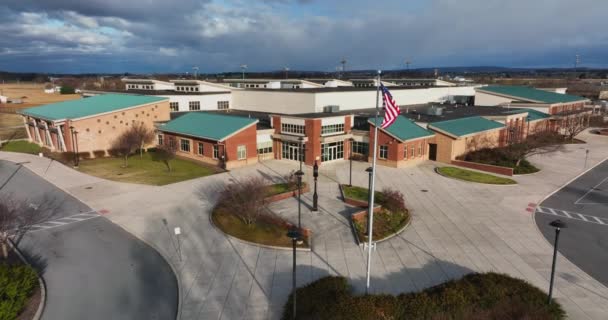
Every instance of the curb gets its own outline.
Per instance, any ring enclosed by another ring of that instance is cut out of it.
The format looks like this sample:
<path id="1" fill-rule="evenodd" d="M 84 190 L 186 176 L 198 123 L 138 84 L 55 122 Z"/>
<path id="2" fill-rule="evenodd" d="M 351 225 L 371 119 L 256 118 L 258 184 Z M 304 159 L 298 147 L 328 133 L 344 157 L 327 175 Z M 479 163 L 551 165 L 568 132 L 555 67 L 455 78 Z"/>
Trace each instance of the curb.
<path id="1" fill-rule="evenodd" d="M 45 283 L 41 276 L 36 272 L 38 280 L 41 293 L 41 299 L 36 312 L 32 320 L 39 320 L 41 317 L 45 307 L 46 303 L 46 288 Z M 9 245 L 22 261 L 26 264 L 33 268 L 33 267 L 25 258 L 21 252 L 13 243 L 10 239 L 8 241 Z"/>
<path id="2" fill-rule="evenodd" d="M 156 251 L 165 261 L 169 265 L 173 272 L 176 279 L 177 284 L 178 288 L 178 308 L 177 312 L 176 319 L 181 319 L 182 306 L 183 300 L 182 293 L 182 286 L 180 278 L 178 275 L 177 270 L 170 261 L 167 256 L 160 251 L 157 247 L 147 240 L 142 238 L 131 232 L 126 228 L 114 222 L 110 219 L 102 215 L 101 217 L 125 231 L 131 236 L 141 241 Z M 95 208 L 77 197 L 69 191 L 49 180 L 35 171 L 29 168 L 25 165 L 22 165 L 33 173 L 40 177 L 45 181 L 53 185 L 78 201 L 97 211 Z M 67 166 L 60 162 L 56 161 L 59 164 L 70 169 L 75 170 Z M 6 159 L 1 160 L 8 161 L 14 163 L 13 161 Z M 48 158 L 44 159 L 52 160 Z"/>
<path id="3" fill-rule="evenodd" d="M 434 169 L 435 173 L 436 173 L 446 178 L 447 178 L 459 181 L 470 183 L 481 185 L 495 186 L 504 187 L 511 187 L 518 186 L 517 180 L 515 184 L 496 184 L 477 182 L 469 181 L 445 175 L 440 172 L 439 171 L 439 167 L 435 167 Z M 468 168 L 465 170 L 469 170 Z"/>
<path id="4" fill-rule="evenodd" d="M 233 239 L 237 241 L 245 244 L 263 248 L 287 251 L 293 251 L 293 247 L 283 247 L 261 244 L 252 242 L 238 238 L 227 233 L 223 231 L 218 227 L 214 223 L 212 218 L 213 212 L 210 212 L 208 215 L 209 222 L 216 231 L 224 235 L 229 239 Z M 312 252 L 313 248 L 313 241 L 311 236 L 309 239 L 309 248 L 300 248 L 296 247 L 296 251 L 305 252 Z"/>

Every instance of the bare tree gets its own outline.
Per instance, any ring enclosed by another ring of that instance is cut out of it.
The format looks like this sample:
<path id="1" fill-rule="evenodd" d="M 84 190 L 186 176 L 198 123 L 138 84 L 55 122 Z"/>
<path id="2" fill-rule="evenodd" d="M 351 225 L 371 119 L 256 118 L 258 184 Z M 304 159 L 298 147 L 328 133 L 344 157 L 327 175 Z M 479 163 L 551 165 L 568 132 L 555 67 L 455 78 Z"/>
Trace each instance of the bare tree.
<path id="1" fill-rule="evenodd" d="M 155 159 L 162 162 L 166 165 L 169 172 L 173 171 L 169 162 L 174 159 L 176 155 L 177 149 L 176 141 L 174 137 L 168 137 L 164 144 L 158 146 L 154 155 Z"/>
<path id="2" fill-rule="evenodd" d="M 267 185 L 265 180 L 260 177 L 256 177 L 240 182 L 238 182 L 227 185 L 220 195 L 220 199 L 217 206 L 228 213 L 233 214 L 246 224 L 249 225 L 254 223 L 262 216 L 267 213 L 266 208 L 266 193 Z"/>
<path id="3" fill-rule="evenodd" d="M 46 221 L 48 217 L 53 214 L 54 210 L 40 210 L 40 206 L 29 205 L 24 201 L 18 201 L 8 195 L 0 195 L 0 244 L 2 257 L 6 259 L 9 252 L 8 247 L 8 242 L 11 237 L 20 239 L 26 232 L 30 230 L 33 225 Z M 47 206 L 43 201 L 43 205 Z"/>
<path id="4" fill-rule="evenodd" d="M 143 158 L 143 150 L 145 146 L 150 144 L 154 141 L 155 137 L 155 133 L 153 129 L 148 126 L 146 126 L 143 122 L 139 122 L 131 127 L 130 129 L 136 140 L 139 141 L 140 159 Z"/>
<path id="5" fill-rule="evenodd" d="M 587 118 L 583 115 L 572 115 L 574 116 L 569 116 L 564 119 L 561 124 L 562 127 L 568 140 L 573 141 L 574 137 L 583 131 L 588 127 L 588 123 Z"/>
<path id="6" fill-rule="evenodd" d="M 604 115 L 594 115 L 589 117 L 589 126 L 591 127 L 600 128 L 604 128 L 608 127 L 608 122 L 605 118 Z"/>
<path id="7" fill-rule="evenodd" d="M 498 143 L 497 139 L 493 139 L 489 137 L 491 136 L 486 135 L 482 135 L 480 136 L 475 136 L 466 140 L 466 147 L 468 151 L 474 151 L 482 149 L 493 148 L 497 147 Z"/>
<path id="8" fill-rule="evenodd" d="M 123 167 L 128 167 L 128 157 L 137 149 L 141 142 L 140 138 L 137 134 L 133 127 L 132 127 L 122 132 L 112 143 L 112 149 L 116 151 L 119 155 L 123 157 L 124 161 Z"/>
<path id="9" fill-rule="evenodd" d="M 516 167 L 520 165 L 521 161 L 531 156 L 535 155 L 544 154 L 561 150 L 564 149 L 561 136 L 550 131 L 545 131 L 530 135 L 525 140 L 510 145 L 504 148 L 504 151 L 509 158 L 516 159 Z"/>

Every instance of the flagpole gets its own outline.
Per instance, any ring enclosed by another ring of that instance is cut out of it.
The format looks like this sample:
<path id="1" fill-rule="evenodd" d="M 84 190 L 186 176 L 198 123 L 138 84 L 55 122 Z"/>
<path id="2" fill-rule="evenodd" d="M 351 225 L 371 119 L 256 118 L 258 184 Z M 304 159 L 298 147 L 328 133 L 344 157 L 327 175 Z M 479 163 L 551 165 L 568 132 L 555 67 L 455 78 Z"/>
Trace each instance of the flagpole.
<path id="1" fill-rule="evenodd" d="M 376 166 L 377 154 L 378 132 L 379 107 L 381 76 L 381 71 L 378 69 L 377 84 L 376 107 L 376 113 L 374 123 L 374 136 L 372 164 L 372 171 L 371 184 L 369 192 L 368 218 L 368 250 L 367 263 L 366 286 L 366 294 L 369 294 L 370 285 L 371 263 L 373 228 L 373 219 L 375 188 L 375 180 Z"/>

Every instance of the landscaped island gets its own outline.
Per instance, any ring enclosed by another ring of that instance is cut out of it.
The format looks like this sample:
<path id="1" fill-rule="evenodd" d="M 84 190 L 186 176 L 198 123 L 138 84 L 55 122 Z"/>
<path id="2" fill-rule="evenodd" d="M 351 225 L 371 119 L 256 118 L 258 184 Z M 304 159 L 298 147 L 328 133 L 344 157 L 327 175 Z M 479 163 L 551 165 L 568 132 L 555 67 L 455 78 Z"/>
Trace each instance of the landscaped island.
<path id="1" fill-rule="evenodd" d="M 38 277 L 36 271 L 31 267 L 22 263 L 14 254 L 11 254 L 7 260 L 0 259 L 0 319 L 31 319 L 38 307 L 40 300 L 39 286 Z"/>
<path id="2" fill-rule="evenodd" d="M 473 182 L 488 184 L 506 185 L 517 184 L 517 182 L 511 179 L 492 175 L 475 171 L 454 167 L 445 166 L 447 167 L 438 167 L 437 171 L 442 175 L 456 179 Z"/>
<path id="3" fill-rule="evenodd" d="M 405 204 L 402 194 L 398 191 L 387 189 L 375 192 L 375 204 L 373 224 L 373 241 L 380 241 L 389 237 L 401 231 L 408 224 L 410 216 Z M 368 206 L 368 201 L 369 193 L 368 189 L 356 186 L 341 185 L 345 201 L 352 204 L 364 207 Z M 368 219 L 367 209 L 352 215 L 352 222 L 359 241 L 367 241 Z M 350 201 L 355 200 L 356 202 Z"/>
<path id="4" fill-rule="evenodd" d="M 292 174 L 285 176 L 286 183 L 267 184 L 263 178 L 253 178 L 228 185 L 222 192 L 219 200 L 212 213 L 212 221 L 220 230 L 229 235 L 245 241 L 275 247 L 292 247 L 292 239 L 287 236 L 288 231 L 293 225 L 271 213 L 266 206 L 275 199 L 293 196 L 297 191 L 297 184 Z M 309 248 L 309 232 L 301 230 L 303 237 L 297 247 Z"/>
<path id="5" fill-rule="evenodd" d="M 355 295 L 344 277 L 325 277 L 303 287 L 297 289 L 297 319 L 316 319 L 320 320 L 341 319 L 375 320 L 380 319 L 565 319 L 565 313 L 558 302 L 547 304 L 547 295 L 539 289 L 524 281 L 506 275 L 494 273 L 470 274 L 458 280 L 453 280 L 417 293 L 404 293 L 397 296 L 389 295 Z M 293 319 L 292 294 L 285 305 L 282 320 Z"/>

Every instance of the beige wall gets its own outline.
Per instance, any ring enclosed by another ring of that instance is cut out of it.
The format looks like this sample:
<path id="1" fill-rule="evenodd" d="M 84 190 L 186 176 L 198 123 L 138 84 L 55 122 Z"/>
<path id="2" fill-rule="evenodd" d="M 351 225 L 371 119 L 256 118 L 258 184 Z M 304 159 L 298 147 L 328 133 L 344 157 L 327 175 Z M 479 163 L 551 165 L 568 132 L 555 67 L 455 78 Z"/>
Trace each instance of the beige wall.
<path id="1" fill-rule="evenodd" d="M 436 131 L 436 137 L 435 142 L 437 145 L 437 161 L 447 163 L 449 163 L 457 157 L 465 154 L 476 149 L 487 147 L 497 147 L 501 145 L 501 142 L 503 129 L 498 129 L 496 130 L 488 131 L 473 135 L 456 139 L 442 133 Z"/>
<path id="2" fill-rule="evenodd" d="M 513 99 L 498 96 L 477 91 L 475 93 L 475 105 L 478 106 L 495 106 L 506 103 L 509 103 L 513 101 Z"/>
<path id="3" fill-rule="evenodd" d="M 314 93 L 281 91 L 263 90 L 236 90 L 232 92 L 232 104 L 231 108 L 251 111 L 268 112 L 272 112 L 288 114 L 307 113 L 314 112 Z"/>
<path id="4" fill-rule="evenodd" d="M 153 103 L 127 109 L 123 109 L 119 111 L 78 120 L 72 120 L 71 124 L 77 132 L 78 152 L 91 152 L 97 150 L 110 150 L 115 139 L 123 132 L 137 122 L 142 122 L 148 127 L 153 128 L 154 122 L 161 121 L 166 121 L 170 119 L 169 112 L 169 101 Z"/>

